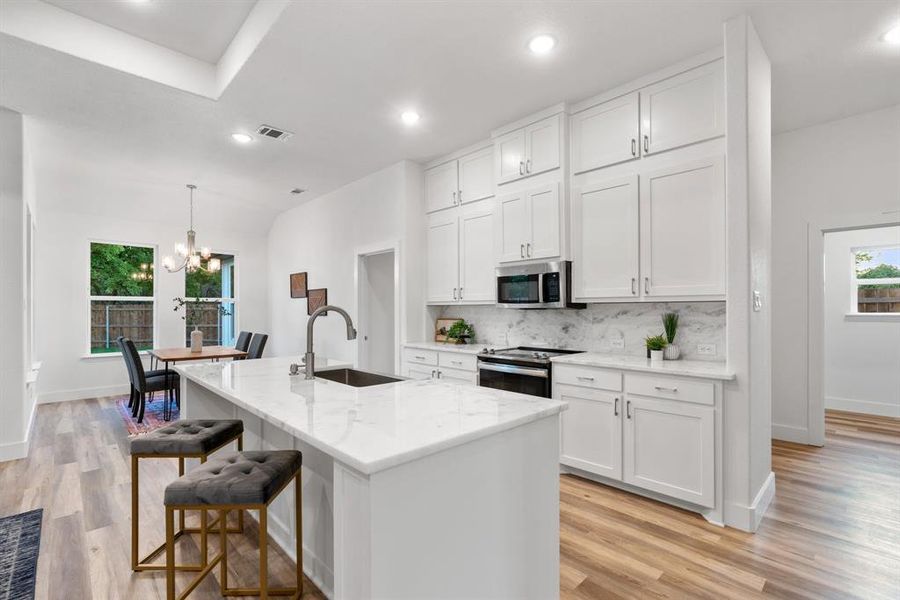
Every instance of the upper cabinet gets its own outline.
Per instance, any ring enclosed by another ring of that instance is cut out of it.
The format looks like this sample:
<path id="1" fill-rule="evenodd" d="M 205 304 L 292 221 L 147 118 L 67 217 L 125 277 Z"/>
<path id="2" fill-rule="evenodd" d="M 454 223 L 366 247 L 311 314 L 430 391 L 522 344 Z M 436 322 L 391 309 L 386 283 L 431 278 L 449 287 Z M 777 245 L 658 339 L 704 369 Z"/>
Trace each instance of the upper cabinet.
<path id="1" fill-rule="evenodd" d="M 640 133 L 639 94 L 635 92 L 577 113 L 571 117 L 571 151 L 572 173 L 576 174 L 610 165 L 635 159 L 640 156 Z"/>
<path id="2" fill-rule="evenodd" d="M 559 168 L 561 155 L 561 124 L 562 114 L 557 114 L 502 135 L 494 139 L 495 172 L 497 184 L 502 184 Z"/>
<path id="3" fill-rule="evenodd" d="M 719 60 L 691 70 L 642 89 L 640 93 L 642 148 L 644 155 L 660 152 L 723 135 L 725 130 L 724 73 L 723 61 Z"/>
<path id="4" fill-rule="evenodd" d="M 497 214 L 496 225 L 500 263 L 507 263 L 559 257 L 561 253 L 561 225 L 562 205 L 560 201 L 559 184 L 551 184 L 528 190 L 499 197 L 497 201 Z"/>
<path id="5" fill-rule="evenodd" d="M 493 149 L 489 146 L 484 148 L 425 170 L 425 200 L 427 212 L 432 212 L 446 208 L 491 197 L 494 193 L 493 162 Z"/>
<path id="6" fill-rule="evenodd" d="M 722 60 L 716 60 L 624 95 L 577 112 L 570 117 L 572 174 L 576 175 L 725 135 L 724 90 L 724 68 Z"/>

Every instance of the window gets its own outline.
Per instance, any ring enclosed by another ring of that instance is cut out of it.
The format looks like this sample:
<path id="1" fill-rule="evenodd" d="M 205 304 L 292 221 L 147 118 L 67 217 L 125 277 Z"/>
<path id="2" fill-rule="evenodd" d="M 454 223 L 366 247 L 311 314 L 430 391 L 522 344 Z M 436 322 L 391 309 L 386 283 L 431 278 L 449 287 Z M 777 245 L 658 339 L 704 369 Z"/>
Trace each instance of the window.
<path id="1" fill-rule="evenodd" d="M 212 273 L 199 269 L 185 274 L 185 298 L 191 305 L 187 314 L 185 336 L 186 344 L 190 345 L 190 332 L 196 327 L 203 332 L 203 345 L 235 345 L 236 312 L 237 300 L 235 294 L 236 269 L 234 255 L 213 253 L 210 258 L 218 258 L 221 262 L 221 270 Z"/>
<path id="2" fill-rule="evenodd" d="M 852 248 L 854 262 L 854 301 L 856 313 L 900 313 L 900 246 L 880 246 L 882 247 Z"/>
<path id="3" fill-rule="evenodd" d="M 90 243 L 89 354 L 98 354 L 119 352 L 115 339 L 121 335 L 131 339 L 139 350 L 151 349 L 154 343 L 154 282 L 153 278 L 155 257 L 153 247 L 94 242 Z"/>

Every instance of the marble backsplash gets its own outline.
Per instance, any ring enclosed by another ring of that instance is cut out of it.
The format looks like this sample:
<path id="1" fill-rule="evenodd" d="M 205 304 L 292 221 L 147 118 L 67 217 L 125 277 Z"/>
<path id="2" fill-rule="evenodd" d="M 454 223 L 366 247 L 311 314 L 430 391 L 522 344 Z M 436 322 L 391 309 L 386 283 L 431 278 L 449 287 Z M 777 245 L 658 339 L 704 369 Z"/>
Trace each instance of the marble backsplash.
<path id="1" fill-rule="evenodd" d="M 442 308 L 441 317 L 458 317 L 474 324 L 477 344 L 500 346 L 525 346 L 554 347 L 639 356 L 646 356 L 644 337 L 664 332 L 660 316 L 666 312 L 677 312 L 680 316 L 678 333 L 675 342 L 681 348 L 682 358 L 701 360 L 725 360 L 725 330 L 726 302 L 694 302 L 689 303 L 645 303 L 591 304 L 585 309 L 555 309 L 525 310 L 501 308 L 490 306 L 454 306 Z M 716 355 L 698 355 L 697 344 L 713 344 L 716 348 Z M 624 348 L 613 347 L 614 340 L 624 340 Z"/>

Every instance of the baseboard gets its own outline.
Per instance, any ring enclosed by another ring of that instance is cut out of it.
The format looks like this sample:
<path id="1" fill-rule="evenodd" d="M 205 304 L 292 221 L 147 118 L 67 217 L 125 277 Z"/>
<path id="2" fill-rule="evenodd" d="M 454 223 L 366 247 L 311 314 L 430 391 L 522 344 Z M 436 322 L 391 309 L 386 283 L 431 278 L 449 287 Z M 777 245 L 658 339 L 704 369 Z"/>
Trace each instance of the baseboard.
<path id="1" fill-rule="evenodd" d="M 108 396 L 119 396 L 128 394 L 130 387 L 126 384 L 119 385 L 89 388 L 85 388 L 73 390 L 65 390 L 53 392 L 47 392 L 39 394 L 37 404 L 47 404 L 61 402 L 94 398 Z"/>
<path id="2" fill-rule="evenodd" d="M 759 525 L 775 494 L 775 480 L 774 473 L 770 472 L 766 480 L 758 491 L 752 503 L 748 505 L 731 502 L 726 505 L 725 516 L 725 525 L 749 532 L 754 532 L 758 529 Z"/>
<path id="3" fill-rule="evenodd" d="M 36 402 L 32 407 L 25 433 L 23 441 L 4 444 L 0 445 L 0 462 L 22 459 L 27 457 L 29 452 L 31 437 L 35 419 L 36 411 Z"/>
<path id="4" fill-rule="evenodd" d="M 825 399 L 825 408 L 872 415 L 892 417 L 900 417 L 900 405 L 869 401 L 826 396 Z"/>
<path id="5" fill-rule="evenodd" d="M 773 422 L 771 436 L 773 439 L 803 444 L 809 444 L 809 433 L 807 428 L 793 426 L 774 424 Z"/>

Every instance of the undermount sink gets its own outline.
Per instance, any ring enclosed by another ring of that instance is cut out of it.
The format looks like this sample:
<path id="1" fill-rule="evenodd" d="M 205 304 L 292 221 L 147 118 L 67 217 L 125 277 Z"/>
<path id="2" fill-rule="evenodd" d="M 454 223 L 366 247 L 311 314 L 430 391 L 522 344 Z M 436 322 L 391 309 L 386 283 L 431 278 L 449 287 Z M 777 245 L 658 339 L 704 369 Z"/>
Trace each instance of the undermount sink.
<path id="1" fill-rule="evenodd" d="M 314 372 L 316 377 L 355 387 L 365 387 L 397 382 L 402 381 L 403 378 L 374 373 L 348 368 L 341 368 Z"/>

